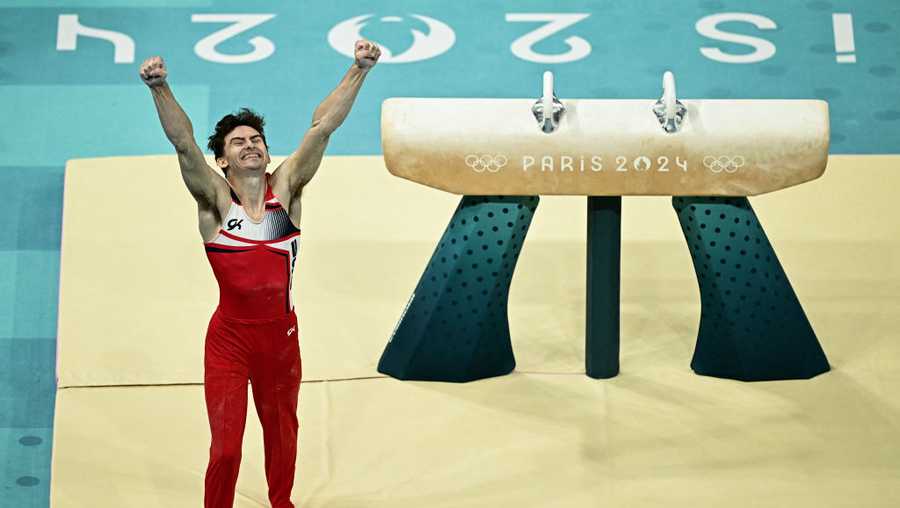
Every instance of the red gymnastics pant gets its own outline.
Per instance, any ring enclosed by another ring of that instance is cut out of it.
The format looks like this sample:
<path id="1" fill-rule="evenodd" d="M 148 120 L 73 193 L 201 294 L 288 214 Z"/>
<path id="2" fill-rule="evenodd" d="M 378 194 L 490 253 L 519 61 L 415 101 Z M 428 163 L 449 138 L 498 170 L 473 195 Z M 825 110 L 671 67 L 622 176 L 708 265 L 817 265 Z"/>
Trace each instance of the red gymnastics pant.
<path id="1" fill-rule="evenodd" d="M 205 479 L 204 507 L 209 508 L 232 508 L 241 457 L 242 442 L 247 412 L 247 384 L 249 380 L 257 413 L 262 426 L 266 474 L 269 490 L 269 498 L 273 508 L 295 508 L 290 499 L 294 479 L 298 431 L 297 408 L 302 369 L 300 356 L 296 315 L 292 312 L 284 317 L 266 320 L 242 320 L 223 317 L 218 309 L 210 321 L 205 344 L 205 395 L 211 434 L 210 456 Z"/>

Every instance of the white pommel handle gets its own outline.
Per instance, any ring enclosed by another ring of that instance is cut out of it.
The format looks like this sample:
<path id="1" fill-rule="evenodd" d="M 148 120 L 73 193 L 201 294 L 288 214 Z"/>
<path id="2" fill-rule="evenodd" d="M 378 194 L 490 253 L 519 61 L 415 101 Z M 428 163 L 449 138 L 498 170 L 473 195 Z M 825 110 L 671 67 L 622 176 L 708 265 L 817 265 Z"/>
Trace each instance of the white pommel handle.
<path id="1" fill-rule="evenodd" d="M 549 71 L 545 71 L 543 75 L 543 92 L 542 97 L 543 113 L 545 120 L 553 118 L 553 74 Z"/>
<path id="2" fill-rule="evenodd" d="M 663 78 L 663 99 L 662 99 L 665 109 L 665 116 L 669 119 L 674 118 L 676 114 L 676 90 L 674 76 L 671 71 L 665 71 Z"/>

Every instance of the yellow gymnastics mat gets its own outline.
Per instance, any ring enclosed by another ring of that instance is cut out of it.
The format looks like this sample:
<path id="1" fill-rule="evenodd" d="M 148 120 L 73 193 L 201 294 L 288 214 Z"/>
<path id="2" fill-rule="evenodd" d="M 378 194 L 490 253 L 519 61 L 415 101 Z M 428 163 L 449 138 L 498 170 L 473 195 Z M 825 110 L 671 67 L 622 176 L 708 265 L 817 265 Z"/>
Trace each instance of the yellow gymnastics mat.
<path id="1" fill-rule="evenodd" d="M 585 198 L 542 197 L 516 269 L 509 300 L 510 327 L 518 366 L 514 375 L 467 384 L 407 383 L 380 377 L 375 368 L 385 343 L 460 198 L 389 176 L 380 157 L 329 157 L 304 195 L 303 240 L 295 284 L 305 374 L 300 403 L 301 447 L 294 500 L 307 507 L 576 506 L 896 506 L 900 499 L 900 403 L 893 391 L 900 383 L 900 225 L 895 220 L 900 156 L 837 156 L 820 180 L 751 200 L 834 369 L 810 381 L 745 383 L 695 376 L 689 368 L 699 317 L 699 295 L 690 259 L 668 197 L 623 199 L 621 376 L 600 382 L 584 377 Z M 66 175 L 60 292 L 58 379 L 51 500 L 53 507 L 199 506 L 209 437 L 201 387 L 203 335 L 218 295 L 197 230 L 195 205 L 182 184 L 173 155 L 70 161 Z M 237 506 L 266 506 L 259 425 L 250 409 Z"/>

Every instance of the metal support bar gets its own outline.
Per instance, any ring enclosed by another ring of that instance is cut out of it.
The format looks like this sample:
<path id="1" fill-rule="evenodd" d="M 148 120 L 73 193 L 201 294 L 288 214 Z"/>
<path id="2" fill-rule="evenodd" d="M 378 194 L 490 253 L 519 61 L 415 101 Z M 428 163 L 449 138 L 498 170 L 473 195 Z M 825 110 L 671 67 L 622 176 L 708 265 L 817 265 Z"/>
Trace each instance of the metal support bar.
<path id="1" fill-rule="evenodd" d="M 585 363 L 587 376 L 597 379 L 615 377 L 619 371 L 620 315 L 620 267 L 621 245 L 621 196 L 603 197 L 589 196 L 587 202 L 586 336 Z"/>

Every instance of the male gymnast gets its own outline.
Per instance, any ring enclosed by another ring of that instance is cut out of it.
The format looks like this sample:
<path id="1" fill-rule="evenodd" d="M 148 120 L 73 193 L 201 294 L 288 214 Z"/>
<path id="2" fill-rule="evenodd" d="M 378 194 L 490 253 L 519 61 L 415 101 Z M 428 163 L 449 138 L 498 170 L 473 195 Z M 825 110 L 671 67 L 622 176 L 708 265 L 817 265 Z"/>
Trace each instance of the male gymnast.
<path id="1" fill-rule="evenodd" d="M 235 494 L 247 408 L 247 382 L 252 386 L 253 399 L 263 430 L 266 474 L 272 508 L 295 508 L 290 499 L 295 470 L 298 425 L 297 412 L 301 370 L 297 322 L 290 294 L 292 276 L 299 248 L 302 189 L 316 173 L 331 134 L 340 126 L 348 114 L 366 76 L 380 58 L 379 47 L 363 39 L 355 43 L 355 61 L 337 87 L 318 106 L 298 148 L 270 174 L 265 171 L 270 161 L 262 117 L 245 108 L 220 119 L 207 143 L 223 176 L 208 165 L 194 138 L 192 124 L 166 83 L 167 69 L 161 57 L 150 57 L 140 67 L 140 77 L 149 87 L 165 134 L 177 152 L 182 178 L 198 206 L 199 228 L 208 258 L 220 288 L 219 305 L 211 319 L 205 341 L 204 368 L 205 397 L 211 434 L 210 454 L 205 479 L 204 502 L 205 508 L 231 508 Z"/>

